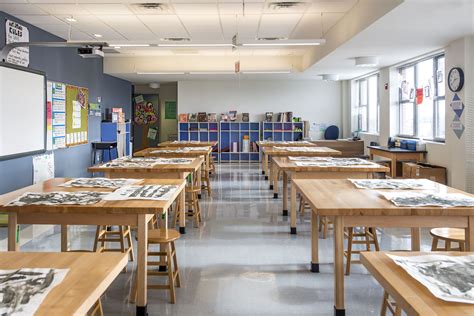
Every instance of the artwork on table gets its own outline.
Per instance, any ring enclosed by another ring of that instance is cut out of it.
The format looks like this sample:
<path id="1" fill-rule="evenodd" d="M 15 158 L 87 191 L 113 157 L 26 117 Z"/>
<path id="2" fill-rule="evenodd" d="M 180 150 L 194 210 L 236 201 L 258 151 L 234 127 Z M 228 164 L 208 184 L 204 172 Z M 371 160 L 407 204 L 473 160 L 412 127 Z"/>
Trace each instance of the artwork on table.
<path id="1" fill-rule="evenodd" d="M 209 146 L 203 146 L 201 147 L 183 147 L 182 149 L 185 151 L 205 151 L 209 150 Z"/>
<path id="2" fill-rule="evenodd" d="M 65 187 L 75 187 L 98 188 L 105 188 L 116 189 L 121 187 L 127 185 L 135 184 L 143 180 L 141 179 L 115 179 L 103 178 L 100 177 L 96 178 L 77 178 L 69 181 L 58 186 Z"/>
<path id="3" fill-rule="evenodd" d="M 404 190 L 431 190 L 435 189 L 436 185 L 435 183 L 426 179 L 347 179 L 350 181 L 359 189 L 381 189 Z"/>
<path id="4" fill-rule="evenodd" d="M 317 160 L 295 161 L 296 166 L 308 166 L 329 167 L 346 167 L 369 166 L 378 166 L 378 165 L 366 160 L 361 159 L 357 158 L 332 158 L 328 157 L 328 159 L 322 160 Z"/>
<path id="5" fill-rule="evenodd" d="M 151 151 L 150 154 L 166 154 L 171 153 L 169 154 L 176 153 L 181 153 L 190 152 L 181 148 L 177 148 L 175 149 L 159 149 Z"/>
<path id="6" fill-rule="evenodd" d="M 8 203 L 7 207 L 8 206 L 42 205 L 48 205 L 52 206 L 57 205 L 90 205 L 95 204 L 101 201 L 108 193 L 106 192 L 92 192 L 82 191 L 80 192 L 39 192 L 41 193 L 33 192 L 26 192 L 16 199 Z"/>
<path id="7" fill-rule="evenodd" d="M 275 150 L 280 151 L 299 152 L 321 152 L 324 150 L 320 147 L 274 147 Z"/>
<path id="8" fill-rule="evenodd" d="M 106 196 L 104 200 L 112 201 L 121 200 L 168 200 L 177 190 L 178 186 L 174 185 L 133 185 L 131 186 L 126 186 L 122 187 Z"/>
<path id="9" fill-rule="evenodd" d="M 444 301 L 474 304 L 474 255 L 460 256 L 434 255 L 410 256 L 404 256 L 388 255 L 396 264 L 404 269 L 408 274 L 419 282 L 424 286 L 436 297 Z"/>
<path id="10" fill-rule="evenodd" d="M 398 207 L 421 207 L 425 206 L 444 207 L 474 207 L 474 198 L 460 193 L 448 193 L 444 194 L 438 193 L 416 192 L 380 192 L 384 197 Z"/>
<path id="11" fill-rule="evenodd" d="M 98 167 L 103 168 L 108 168 L 112 167 L 119 168 L 150 168 L 156 165 L 156 158 L 148 158 L 140 157 L 136 158 L 126 157 L 121 157 L 123 158 L 116 159 L 103 164 Z"/>
<path id="12" fill-rule="evenodd" d="M 330 157 L 315 157 L 297 156 L 289 156 L 288 159 L 294 161 L 328 161 L 332 158 Z"/>
<path id="13" fill-rule="evenodd" d="M 155 164 L 157 165 L 176 164 L 190 164 L 193 160 L 193 158 L 158 158 L 155 160 Z"/>
<path id="14" fill-rule="evenodd" d="M 24 268 L 13 270 L 0 270 L 0 297 L 2 298 L 0 302 L 0 315 L 25 316 L 30 315 L 34 315 L 50 291 L 62 282 L 70 269 L 60 269 L 38 268 L 34 269 Z"/>

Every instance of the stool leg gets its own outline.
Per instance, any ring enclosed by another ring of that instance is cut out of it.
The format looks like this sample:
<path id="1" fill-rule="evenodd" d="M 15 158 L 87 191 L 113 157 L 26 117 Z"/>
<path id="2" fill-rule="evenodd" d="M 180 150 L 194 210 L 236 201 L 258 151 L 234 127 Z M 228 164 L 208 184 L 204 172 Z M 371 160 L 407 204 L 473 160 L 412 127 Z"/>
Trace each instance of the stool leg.
<path id="1" fill-rule="evenodd" d="M 126 252 L 125 245 L 125 241 L 124 226 L 120 225 L 119 227 L 120 239 L 120 249 L 122 253 L 124 253 Z"/>
<path id="2" fill-rule="evenodd" d="M 348 244 L 346 262 L 346 275 L 350 275 L 351 257 L 352 251 L 353 233 L 353 227 L 349 227 L 351 228 L 348 228 L 349 233 L 348 236 Z"/>
<path id="3" fill-rule="evenodd" d="M 373 240 L 375 249 L 375 251 L 380 251 L 380 248 L 378 240 L 377 231 L 375 227 L 371 227 L 373 228 L 370 228 L 370 230 L 373 236 Z"/>
<path id="4" fill-rule="evenodd" d="M 328 234 L 328 227 L 329 223 L 328 222 L 328 218 L 326 217 L 324 217 L 323 220 L 324 225 L 323 230 L 323 238 L 326 239 Z"/>
<path id="5" fill-rule="evenodd" d="M 176 287 L 180 288 L 181 286 L 180 274 L 178 264 L 176 251 L 175 244 L 173 241 L 171 244 L 171 248 L 173 252 L 173 260 L 174 270 L 176 274 Z"/>
<path id="6" fill-rule="evenodd" d="M 170 243 L 169 242 L 166 246 L 166 255 L 167 261 L 168 275 L 168 279 L 170 294 L 170 300 L 172 304 L 176 304 L 175 285 L 172 264 L 172 259 L 171 252 L 172 252 Z"/>
<path id="7" fill-rule="evenodd" d="M 364 236 L 365 240 L 366 248 L 367 251 L 371 251 L 371 247 L 370 234 L 369 228 L 364 227 Z"/>
<path id="8" fill-rule="evenodd" d="M 446 240 L 445 243 L 445 249 L 446 251 L 450 251 L 451 249 L 451 241 Z"/>
<path id="9" fill-rule="evenodd" d="M 388 300 L 388 294 L 385 290 L 384 293 L 382 303 L 381 309 L 380 316 L 386 316 Z"/>
<path id="10" fill-rule="evenodd" d="M 300 197 L 299 211 L 300 215 L 304 217 L 304 202 L 303 197 Z"/>
<path id="11" fill-rule="evenodd" d="M 459 247 L 461 252 L 464 252 L 465 250 L 465 243 L 463 242 L 459 242 Z"/>
<path id="12" fill-rule="evenodd" d="M 127 237 L 129 252 L 130 261 L 134 262 L 134 252 L 132 239 L 130 226 L 127 226 L 127 228 L 128 232 Z"/>
<path id="13" fill-rule="evenodd" d="M 93 252 L 97 252 L 98 250 L 98 246 L 97 248 L 98 244 L 99 236 L 101 230 L 101 226 L 99 226 L 101 225 L 97 226 L 96 231 L 94 243 L 93 248 Z"/>
<path id="14" fill-rule="evenodd" d="M 437 251 L 438 247 L 438 239 L 437 237 L 433 237 L 431 251 Z"/>

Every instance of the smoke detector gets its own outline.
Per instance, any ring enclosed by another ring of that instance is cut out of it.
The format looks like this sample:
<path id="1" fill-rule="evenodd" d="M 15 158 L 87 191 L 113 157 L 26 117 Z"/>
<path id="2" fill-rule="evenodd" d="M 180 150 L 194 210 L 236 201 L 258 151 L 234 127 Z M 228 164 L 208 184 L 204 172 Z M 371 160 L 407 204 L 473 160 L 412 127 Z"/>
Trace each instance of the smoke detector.
<path id="1" fill-rule="evenodd" d="M 285 10 L 292 9 L 303 6 L 306 6 L 306 2 L 300 1 L 275 1 L 277 2 L 272 2 L 268 4 L 268 8 L 274 10 Z"/>
<path id="2" fill-rule="evenodd" d="M 156 89 L 160 88 L 160 84 L 155 82 L 151 83 L 149 83 L 149 87 L 152 89 Z"/>

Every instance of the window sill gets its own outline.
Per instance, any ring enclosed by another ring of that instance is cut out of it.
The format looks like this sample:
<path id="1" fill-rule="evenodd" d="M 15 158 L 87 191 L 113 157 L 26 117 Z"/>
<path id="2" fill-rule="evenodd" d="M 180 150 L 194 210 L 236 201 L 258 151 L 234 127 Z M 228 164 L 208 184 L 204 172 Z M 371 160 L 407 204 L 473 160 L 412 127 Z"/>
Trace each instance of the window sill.
<path id="1" fill-rule="evenodd" d="M 361 135 L 374 136 L 379 137 L 380 135 L 379 133 L 367 132 L 359 132 L 359 135 Z"/>
<path id="2" fill-rule="evenodd" d="M 445 144 L 445 140 L 441 141 L 423 139 L 424 142 L 428 144 L 440 144 L 444 145 Z M 392 136 L 399 139 L 406 140 L 411 140 L 420 141 L 421 139 L 419 138 L 399 136 Z"/>

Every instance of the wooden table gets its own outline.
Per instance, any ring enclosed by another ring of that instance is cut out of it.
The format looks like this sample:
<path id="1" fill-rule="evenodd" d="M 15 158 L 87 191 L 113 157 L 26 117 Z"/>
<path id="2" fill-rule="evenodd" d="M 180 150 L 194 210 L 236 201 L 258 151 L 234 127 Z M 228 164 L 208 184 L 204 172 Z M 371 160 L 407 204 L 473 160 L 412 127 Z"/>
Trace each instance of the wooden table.
<path id="1" fill-rule="evenodd" d="M 472 251 L 474 247 L 474 207 L 455 207 L 451 208 L 429 207 L 397 207 L 380 195 L 379 190 L 357 189 L 350 181 L 341 179 L 319 180 L 296 179 L 291 182 L 300 192 L 313 211 L 311 219 L 312 225 L 312 251 L 311 270 L 319 273 L 318 244 L 318 216 L 328 216 L 333 217 L 334 227 L 335 299 L 335 315 L 345 315 L 344 294 L 344 227 L 368 226 L 373 227 L 402 227 L 411 228 L 411 247 L 413 251 L 420 251 L 420 227 L 448 227 L 465 229 L 466 243 L 466 251 Z M 458 190 L 433 182 L 435 189 L 430 191 L 441 193 L 461 193 L 473 196 Z M 410 190 L 416 192 L 420 190 Z"/>
<path id="2" fill-rule="evenodd" d="M 340 156 L 342 152 L 327 147 L 309 146 L 308 147 L 304 146 L 305 147 L 300 147 L 302 151 L 293 151 L 285 150 L 286 147 L 271 147 L 263 148 L 262 151 L 268 161 L 268 157 L 287 157 L 292 156 L 317 157 L 321 157 Z M 270 190 L 273 190 L 274 183 L 278 178 L 278 173 L 274 171 L 274 166 L 275 165 L 271 164 L 270 169 Z M 310 147 L 314 151 L 306 151 L 303 149 Z"/>
<path id="3" fill-rule="evenodd" d="M 218 142 L 216 141 L 166 141 L 158 144 L 158 147 L 203 147 L 208 146 L 213 147 L 217 146 Z"/>
<path id="4" fill-rule="evenodd" d="M 328 147 L 333 149 L 341 151 L 341 157 L 359 157 L 364 156 L 364 140 L 340 139 L 335 140 L 319 140 L 311 141 L 314 145 Z"/>
<path id="5" fill-rule="evenodd" d="M 4 206 L 26 192 L 81 191 L 98 191 L 109 192 L 109 189 L 85 188 L 68 188 L 57 186 L 70 180 L 66 178 L 56 178 L 23 188 L 0 196 L 0 211 L 8 213 L 9 217 L 8 232 L 8 251 L 19 251 L 19 245 L 16 238 L 17 224 L 32 224 L 61 225 L 61 251 L 66 252 L 68 248 L 68 234 L 67 225 L 123 225 L 137 227 L 137 296 L 136 307 L 137 315 L 146 315 L 147 307 L 147 281 L 146 277 L 147 265 L 147 247 L 148 225 L 155 214 L 164 214 L 162 230 L 167 231 L 168 213 L 169 208 L 178 198 L 183 206 L 185 202 L 185 180 L 175 179 L 149 179 L 143 180 L 142 184 L 178 185 L 178 190 L 167 200 L 158 201 L 144 200 L 112 201 L 101 201 L 92 205 L 51 205 Z"/>
<path id="6" fill-rule="evenodd" d="M 383 252 L 361 252 L 361 262 L 374 277 L 396 302 L 409 316 L 428 315 L 463 316 L 474 315 L 474 306 L 470 304 L 451 302 L 447 302 L 437 298 L 426 288 L 408 274 L 404 269 L 399 266 Z M 413 256 L 426 255 L 431 253 L 407 252 L 395 252 L 389 253 L 398 256 Z M 454 252 L 450 253 L 442 253 L 442 255 L 451 255 L 455 256 L 462 255 L 472 255 L 474 252 L 470 253 L 462 252 Z"/>
<path id="7" fill-rule="evenodd" d="M 384 146 L 368 146 L 370 158 L 372 161 L 374 156 L 378 156 L 390 159 L 391 161 L 391 177 L 396 179 L 397 169 L 397 161 L 402 160 L 414 160 L 419 162 L 424 161 L 427 151 L 416 151 L 398 148 L 391 148 Z"/>
<path id="8" fill-rule="evenodd" d="M 98 172 L 103 172 L 105 177 L 110 178 L 162 179 L 179 179 L 186 180 L 187 176 L 191 174 L 193 178 L 200 179 L 200 170 L 203 162 L 203 158 L 199 157 L 197 158 L 192 158 L 192 162 L 188 164 L 161 164 L 150 167 L 106 167 L 105 164 L 89 167 L 88 171 L 93 173 Z M 179 230 L 181 234 L 185 234 L 185 207 L 179 203 L 178 212 L 180 212 L 179 225 L 180 226 Z"/>
<path id="9" fill-rule="evenodd" d="M 264 153 L 263 148 L 269 148 L 277 146 L 280 147 L 313 147 L 317 146 L 308 141 L 258 141 L 256 142 L 263 156 L 262 159 L 262 175 L 265 175 L 265 180 L 268 180 L 269 168 L 269 156 Z"/>
<path id="10" fill-rule="evenodd" d="M 128 259 L 126 254 L 118 253 L 52 253 L 40 252 L 36 253 L 16 252 L 2 252 L 0 255 L 0 269 L 5 270 L 11 270 L 25 268 L 43 268 L 70 269 L 63 281 L 51 290 L 39 307 L 35 314 L 36 316 L 47 315 L 85 315 L 100 298 L 115 279 L 127 265 Z"/>
<path id="11" fill-rule="evenodd" d="M 316 179 L 345 179 L 349 178 L 360 179 L 366 179 L 371 178 L 374 173 L 389 173 L 389 168 L 375 163 L 371 163 L 368 165 L 360 165 L 336 167 L 306 166 L 298 166 L 295 162 L 287 157 L 273 157 L 272 160 L 275 167 L 274 174 L 278 174 L 278 170 L 281 170 L 283 174 L 283 216 L 288 216 L 288 179 Z M 296 234 L 297 201 L 296 200 L 297 191 L 295 186 L 291 186 L 290 203 L 290 230 L 291 234 Z M 278 180 L 273 185 L 274 197 L 278 197 Z"/>

